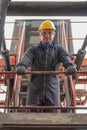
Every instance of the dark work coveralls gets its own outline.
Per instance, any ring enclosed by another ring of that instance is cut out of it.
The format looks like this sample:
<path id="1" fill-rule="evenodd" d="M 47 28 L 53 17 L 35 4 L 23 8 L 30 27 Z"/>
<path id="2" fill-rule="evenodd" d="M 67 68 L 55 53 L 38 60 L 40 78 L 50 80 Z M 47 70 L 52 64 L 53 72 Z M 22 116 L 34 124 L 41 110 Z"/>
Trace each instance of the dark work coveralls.
<path id="1" fill-rule="evenodd" d="M 24 55 L 24 57 L 21 63 L 20 63 L 16 66 L 22 66 L 22 65 L 26 67 L 26 68 L 30 66 L 32 71 L 58 71 L 59 67 L 59 64 L 62 63 L 65 68 L 70 67 L 75 65 L 72 63 L 70 58 L 68 54 L 63 47 L 55 43 L 54 42 L 49 45 L 48 48 L 44 48 L 46 47 L 40 42 L 39 44 L 35 45 L 32 46 L 28 48 Z M 60 106 L 60 87 L 59 76 L 56 74 L 50 74 L 48 75 L 42 74 L 38 75 L 31 75 L 31 78 L 29 82 L 28 90 L 27 105 L 35 105 L 44 106 L 42 105 L 49 106 Z M 51 110 L 47 111 L 50 112 Z"/>

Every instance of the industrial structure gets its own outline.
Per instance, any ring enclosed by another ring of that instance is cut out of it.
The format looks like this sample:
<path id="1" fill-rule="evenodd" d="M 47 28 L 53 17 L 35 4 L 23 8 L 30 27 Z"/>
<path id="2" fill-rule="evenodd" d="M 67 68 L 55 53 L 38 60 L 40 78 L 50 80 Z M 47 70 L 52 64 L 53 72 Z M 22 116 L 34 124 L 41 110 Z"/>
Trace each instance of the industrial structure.
<path id="1" fill-rule="evenodd" d="M 85 114 L 77 114 L 76 111 L 78 109 L 87 109 L 87 107 L 83 107 L 87 104 L 87 89 L 77 89 L 76 86 L 78 84 L 87 84 L 87 60 L 85 57 L 86 53 L 87 39 L 87 34 L 85 35 L 83 44 L 78 50 L 77 54 L 74 54 L 73 41 L 72 31 L 71 26 L 72 22 L 68 19 L 61 20 L 55 19 L 51 19 L 54 23 L 56 27 L 56 36 L 54 40 L 63 46 L 69 53 L 73 62 L 77 65 L 77 72 L 75 76 L 65 76 L 65 72 L 62 63 L 60 67 L 60 71 L 48 71 L 44 72 L 40 71 L 31 71 L 31 68 L 28 68 L 25 76 L 18 76 L 15 71 L 15 67 L 17 63 L 21 60 L 27 48 L 36 42 L 38 43 L 39 39 L 37 30 L 39 26 L 43 19 L 36 20 L 32 20 L 25 19 L 19 20 L 15 20 L 14 27 L 13 35 L 11 39 L 11 43 L 10 50 L 7 49 L 6 44 L 6 39 L 4 35 L 4 29 L 5 19 L 6 15 L 13 16 L 69 16 L 87 16 L 87 2 L 48 2 L 50 1 L 44 2 L 35 2 L 31 1 L 27 2 L 13 2 L 9 0 L 1 0 L 0 3 L 0 51 L 1 55 L 0 62 L 0 96 L 6 95 L 4 100 L 0 100 L 0 109 L 4 109 L 4 113 L 0 113 L 0 129 L 4 129 L 8 130 L 13 129 L 40 129 L 44 128 L 47 129 L 70 130 L 68 129 L 75 130 L 87 130 L 87 118 Z M 61 89 L 60 93 L 61 101 L 61 106 L 50 107 L 46 106 L 26 106 L 26 101 L 28 82 L 31 74 L 52 74 L 59 74 L 60 78 L 60 85 Z M 28 109 L 60 109 L 62 113 L 29 113 Z M 8 24 L 14 24 L 12 23 L 5 23 Z"/>

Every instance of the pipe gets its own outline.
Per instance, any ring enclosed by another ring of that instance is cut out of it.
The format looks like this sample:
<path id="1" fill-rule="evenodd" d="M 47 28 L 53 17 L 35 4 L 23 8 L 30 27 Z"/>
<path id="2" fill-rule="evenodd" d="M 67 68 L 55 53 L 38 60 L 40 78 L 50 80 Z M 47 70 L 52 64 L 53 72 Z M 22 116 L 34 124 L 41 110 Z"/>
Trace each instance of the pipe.
<path id="1" fill-rule="evenodd" d="M 4 109 L 2 108 L 7 109 L 41 109 L 39 110 L 48 109 L 87 109 L 87 107 L 74 107 L 72 106 L 66 107 L 52 106 L 33 106 L 29 105 L 31 106 L 0 106 L 0 109 Z"/>
<path id="2" fill-rule="evenodd" d="M 27 71 L 29 72 L 25 72 L 25 74 L 37 74 L 35 75 L 42 74 L 65 74 L 65 71 Z M 2 71 L 4 72 L 0 72 L 0 74 L 17 74 L 16 71 Z M 77 71 L 76 74 L 87 75 L 87 71 Z"/>

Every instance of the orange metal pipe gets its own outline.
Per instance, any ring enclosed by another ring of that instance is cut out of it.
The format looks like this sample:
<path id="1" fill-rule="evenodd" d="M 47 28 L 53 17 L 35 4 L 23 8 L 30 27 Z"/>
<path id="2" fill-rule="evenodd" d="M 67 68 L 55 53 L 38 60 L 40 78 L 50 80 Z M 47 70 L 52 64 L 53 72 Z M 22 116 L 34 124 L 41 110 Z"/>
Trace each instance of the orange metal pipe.
<path id="1" fill-rule="evenodd" d="M 78 79 L 76 82 L 76 84 L 87 84 L 87 79 Z"/>
<path id="2" fill-rule="evenodd" d="M 84 40 L 84 38 L 74 38 L 68 37 L 70 38 L 66 38 L 66 40 Z"/>
<path id="3" fill-rule="evenodd" d="M 51 106 L 17 106 L 19 107 L 15 106 L 0 106 L 0 109 L 37 109 L 41 110 L 46 109 L 87 109 L 87 107 L 72 107 L 74 106 L 65 107 Z"/>
<path id="4" fill-rule="evenodd" d="M 74 106 L 76 106 L 76 98 L 75 100 L 76 96 L 75 85 L 75 83 L 74 85 L 71 75 L 70 78 L 70 84 L 72 91 L 72 97 Z"/>
<path id="5" fill-rule="evenodd" d="M 29 72 L 25 72 L 25 74 L 37 74 L 35 75 L 42 74 L 65 74 L 66 71 L 27 71 Z M 0 73 L 1 74 L 16 74 L 16 71 L 3 71 L 1 72 Z M 87 71 L 77 71 L 76 74 L 82 74 L 87 75 Z"/>
<path id="6" fill-rule="evenodd" d="M 22 60 L 21 59 L 22 50 L 24 50 L 23 47 L 24 42 L 25 30 L 25 23 L 24 21 L 22 32 L 20 36 L 20 31 L 21 27 L 20 29 L 20 23 L 19 26 L 18 37 L 19 37 L 17 50 L 15 51 L 19 52 L 16 60 L 18 64 L 18 62 Z M 16 88 L 17 90 L 18 84 L 16 84 L 20 82 L 18 82 L 19 80 L 18 75 L 16 75 L 15 78 L 13 89 L 12 93 L 12 97 L 11 102 L 13 101 L 16 93 Z M 15 74 L 16 74 L 16 73 L 15 72 Z"/>
<path id="7" fill-rule="evenodd" d="M 19 38 L 14 38 L 16 37 L 12 38 L 5 38 L 5 40 L 19 40 Z"/>

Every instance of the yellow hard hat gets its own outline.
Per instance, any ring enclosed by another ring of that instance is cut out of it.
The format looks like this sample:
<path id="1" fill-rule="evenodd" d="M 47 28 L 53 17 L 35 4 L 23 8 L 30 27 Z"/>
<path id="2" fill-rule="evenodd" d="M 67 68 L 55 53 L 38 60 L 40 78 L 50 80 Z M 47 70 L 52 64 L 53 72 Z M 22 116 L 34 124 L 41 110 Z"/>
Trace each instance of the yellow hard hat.
<path id="1" fill-rule="evenodd" d="M 46 20 L 42 22 L 38 30 L 39 33 L 41 30 L 48 29 L 56 30 L 55 26 L 53 22 L 49 20 Z"/>

